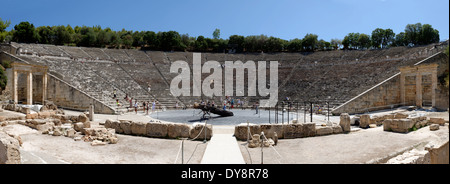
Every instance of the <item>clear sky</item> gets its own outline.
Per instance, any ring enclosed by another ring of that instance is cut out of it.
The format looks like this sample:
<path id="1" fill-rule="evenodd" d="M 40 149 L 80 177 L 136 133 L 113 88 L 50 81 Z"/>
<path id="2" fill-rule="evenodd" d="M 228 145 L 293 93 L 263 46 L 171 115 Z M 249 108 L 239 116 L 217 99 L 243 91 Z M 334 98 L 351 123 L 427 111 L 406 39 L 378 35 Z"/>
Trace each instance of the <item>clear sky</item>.
<path id="1" fill-rule="evenodd" d="M 292 0 L 229 0 L 225 1 L 211 0 L 167 0 L 163 1 L 137 0 L 37 0 L 0 0 L 0 19 L 12 21 L 9 30 L 22 21 L 28 21 L 36 26 L 51 25 L 91 26 L 99 25 L 103 28 L 109 27 L 115 31 L 123 29 L 137 31 L 149 30 L 157 32 L 174 30 L 182 34 L 187 33 L 191 36 L 199 36 L 212 37 L 213 31 L 217 28 L 221 30 L 221 38 L 227 38 L 231 35 L 236 34 L 245 36 L 263 34 L 269 36 L 273 36 L 288 40 L 296 38 L 302 38 L 308 33 L 317 34 L 322 39 L 329 41 L 333 38 L 343 39 L 349 32 L 356 32 L 370 34 L 375 28 L 392 28 L 396 34 L 402 32 L 407 24 L 414 24 L 419 22 L 423 24 L 429 24 L 440 31 L 440 40 L 447 40 L 449 36 L 449 0 L 316 0 L 312 1 Z"/>

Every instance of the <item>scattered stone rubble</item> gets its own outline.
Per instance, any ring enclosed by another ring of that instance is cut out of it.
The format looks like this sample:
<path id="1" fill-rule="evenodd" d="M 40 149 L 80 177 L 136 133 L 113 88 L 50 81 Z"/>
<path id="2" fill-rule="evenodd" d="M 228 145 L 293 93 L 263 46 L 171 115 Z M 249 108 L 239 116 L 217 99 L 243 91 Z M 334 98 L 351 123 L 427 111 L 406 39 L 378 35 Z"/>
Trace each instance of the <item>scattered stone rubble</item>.
<path id="1" fill-rule="evenodd" d="M 414 148 L 390 159 L 385 163 L 389 164 L 449 164 L 449 151 L 448 153 L 449 145 L 449 140 L 445 140 L 447 141 L 429 142 L 423 147 Z M 437 125 L 436 123 L 432 125 Z"/>
<path id="2" fill-rule="evenodd" d="M 407 114 L 403 113 L 396 113 L 392 114 L 373 116 L 366 114 L 360 115 L 359 117 L 355 117 L 350 120 L 350 125 L 358 125 L 359 122 L 359 128 L 375 128 L 379 126 L 383 126 L 384 131 L 389 131 L 396 132 L 405 133 L 419 129 L 426 126 L 431 125 L 429 129 L 433 131 L 439 129 L 439 126 L 443 126 L 445 124 L 445 120 L 442 118 L 429 118 L 421 116 L 417 117 L 411 117 Z M 341 114 L 341 123 L 343 120 L 348 121 L 343 118 Z"/>
<path id="3" fill-rule="evenodd" d="M 83 113 L 77 116 L 73 115 L 65 115 L 63 111 L 58 109 L 53 103 L 50 103 L 41 107 L 40 112 L 34 113 L 27 112 L 26 116 L 23 118 L 17 118 L 13 120 L 9 119 L 0 123 L 3 127 L 9 124 L 21 124 L 37 130 L 44 134 L 55 136 L 63 136 L 72 138 L 76 141 L 80 141 L 91 142 L 91 145 L 97 145 L 114 144 L 118 142 L 118 139 L 115 133 L 115 129 L 107 128 L 103 126 L 98 126 L 92 127 L 88 117 L 85 113 Z M 2 105 L 6 110 L 23 111 L 24 108 L 20 106 L 12 104 Z"/>
<path id="4" fill-rule="evenodd" d="M 250 148 L 263 147 L 267 147 L 276 145 L 274 139 L 277 140 L 276 134 L 275 132 L 274 137 L 270 138 L 265 137 L 262 133 L 262 135 L 258 134 L 254 134 L 250 140 L 249 139 L 248 146 Z"/>

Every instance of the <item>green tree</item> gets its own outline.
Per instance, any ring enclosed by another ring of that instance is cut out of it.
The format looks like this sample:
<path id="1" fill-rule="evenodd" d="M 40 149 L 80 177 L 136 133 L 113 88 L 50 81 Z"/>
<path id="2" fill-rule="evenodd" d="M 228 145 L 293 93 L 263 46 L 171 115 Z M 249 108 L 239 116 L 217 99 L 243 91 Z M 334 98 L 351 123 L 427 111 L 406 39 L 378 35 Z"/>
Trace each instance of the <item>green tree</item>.
<path id="1" fill-rule="evenodd" d="M 407 46 L 408 44 L 407 37 L 406 39 L 406 34 L 403 32 L 401 32 L 395 36 L 395 40 L 393 44 L 395 46 Z"/>
<path id="2" fill-rule="evenodd" d="M 367 35 L 363 33 L 359 34 L 359 35 L 357 43 L 357 47 L 360 49 L 366 49 L 370 47 L 371 43 L 370 37 Z"/>
<path id="3" fill-rule="evenodd" d="M 10 24 L 10 21 L 9 20 L 3 21 L 0 17 L 0 43 L 4 41 L 5 41 L 5 39 L 9 33 L 9 32 L 6 31 L 6 28 L 8 28 Z"/>
<path id="4" fill-rule="evenodd" d="M 219 39 L 220 37 L 220 29 L 217 29 L 217 27 L 213 33 L 213 38 L 215 39 Z"/>
<path id="5" fill-rule="evenodd" d="M 279 52 L 283 50 L 284 46 L 284 40 L 271 36 L 266 42 L 264 51 L 265 50 L 267 52 Z"/>
<path id="6" fill-rule="evenodd" d="M 159 32 L 157 35 L 159 42 L 159 49 L 166 51 L 176 50 L 180 50 L 181 37 L 178 32 L 174 31 L 169 31 L 167 32 Z"/>
<path id="7" fill-rule="evenodd" d="M 106 46 L 111 44 L 111 40 L 112 36 L 114 33 L 111 31 L 109 31 L 105 29 L 106 30 L 102 30 L 98 33 L 97 40 L 97 45 L 100 47 L 106 47 Z"/>
<path id="8" fill-rule="evenodd" d="M 303 49 L 306 51 L 314 51 L 314 50 L 317 46 L 318 40 L 318 36 L 314 34 L 308 34 L 303 38 L 302 43 Z"/>
<path id="9" fill-rule="evenodd" d="M 239 52 L 243 52 L 244 46 L 245 37 L 243 36 L 237 35 L 233 35 L 229 37 L 228 43 L 229 47 L 235 47 L 236 51 Z"/>
<path id="10" fill-rule="evenodd" d="M 117 48 L 119 48 L 122 42 L 121 37 L 120 39 L 119 33 L 115 32 L 114 31 L 111 35 L 111 38 L 110 47 Z"/>
<path id="11" fill-rule="evenodd" d="M 142 31 L 141 32 L 135 31 L 132 35 L 133 41 L 132 46 L 135 47 L 142 47 L 146 44 L 145 43 L 143 39 L 143 35 L 146 33 Z"/>
<path id="12" fill-rule="evenodd" d="M 131 48 L 131 47 L 133 43 L 133 37 L 131 31 L 126 31 L 125 29 L 121 29 L 123 30 L 119 32 L 120 37 L 122 46 L 123 48 L 127 49 Z"/>
<path id="13" fill-rule="evenodd" d="M 435 43 L 439 42 L 439 31 L 435 29 L 434 30 L 430 24 L 424 24 L 422 27 L 421 32 L 419 38 L 419 44 L 423 45 L 428 44 Z"/>
<path id="14" fill-rule="evenodd" d="M 54 27 L 54 31 L 55 37 L 54 44 L 57 45 L 62 45 L 71 43 L 71 36 L 69 32 L 67 30 L 65 26 L 61 25 L 62 26 L 58 26 Z"/>
<path id="15" fill-rule="evenodd" d="M 408 43 L 409 44 L 414 45 L 412 46 L 419 45 L 420 35 L 422 29 L 422 25 L 421 23 L 417 23 L 415 24 L 408 24 L 405 28 L 405 33 L 406 39 Z"/>
<path id="16" fill-rule="evenodd" d="M 302 51 L 303 46 L 302 45 L 302 40 L 297 38 L 296 39 L 290 40 L 287 47 L 287 50 L 291 52 L 298 52 Z"/>
<path id="17" fill-rule="evenodd" d="M 5 90 L 7 83 L 7 78 L 5 70 L 4 72 L 4 67 L 2 66 L 0 66 L 0 86 L 1 90 Z"/>
<path id="18" fill-rule="evenodd" d="M 342 45 L 342 40 L 338 39 L 331 39 L 330 43 L 332 48 L 332 49 L 336 50 L 340 48 Z"/>
<path id="19" fill-rule="evenodd" d="M 189 34 L 182 34 L 181 37 L 181 43 L 182 47 L 186 49 L 186 50 L 193 51 L 194 49 L 196 39 L 194 37 L 190 37 Z"/>
<path id="20" fill-rule="evenodd" d="M 388 46 L 392 45 L 395 40 L 395 34 L 392 29 L 385 29 L 384 35 L 383 37 L 382 48 L 388 47 Z"/>
<path id="21" fill-rule="evenodd" d="M 3 21 L 0 17 L 0 32 L 2 32 L 6 31 L 6 27 L 7 28 L 10 26 L 11 22 L 9 20 Z"/>
<path id="22" fill-rule="evenodd" d="M 15 42 L 30 43 L 34 43 L 37 39 L 38 36 L 35 30 L 35 29 L 34 25 L 29 23 L 30 22 L 22 22 L 17 25 L 14 26 L 13 40 L 17 41 Z"/>
<path id="23" fill-rule="evenodd" d="M 373 47 L 378 48 L 382 47 L 384 35 L 385 35 L 385 30 L 380 28 L 376 28 L 376 29 L 372 31 L 371 39 L 372 43 L 372 45 Z"/>
<path id="24" fill-rule="evenodd" d="M 146 31 L 143 36 L 143 40 L 148 47 L 155 49 L 157 47 L 158 43 L 156 33 L 152 31 Z"/>
<path id="25" fill-rule="evenodd" d="M 195 50 L 204 52 L 205 51 L 208 49 L 208 43 L 204 37 L 205 36 L 198 36 L 194 44 L 195 46 Z"/>
<path id="26" fill-rule="evenodd" d="M 343 41 L 344 49 L 358 49 L 359 43 L 358 45 L 359 36 L 360 38 L 360 33 L 350 33 L 346 36 L 345 37 Z"/>
<path id="27" fill-rule="evenodd" d="M 81 40 L 80 40 L 77 45 L 80 46 L 91 47 L 96 46 L 97 40 L 97 34 L 94 30 L 93 28 L 84 26 L 80 29 Z"/>

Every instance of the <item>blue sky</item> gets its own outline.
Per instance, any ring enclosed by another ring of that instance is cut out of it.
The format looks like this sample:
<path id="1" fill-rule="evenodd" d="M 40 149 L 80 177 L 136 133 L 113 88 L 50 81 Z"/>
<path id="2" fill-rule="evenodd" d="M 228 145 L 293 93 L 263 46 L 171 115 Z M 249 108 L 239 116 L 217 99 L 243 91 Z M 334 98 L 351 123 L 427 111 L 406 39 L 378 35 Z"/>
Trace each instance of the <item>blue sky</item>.
<path id="1" fill-rule="evenodd" d="M 370 34 L 375 28 L 392 28 L 396 34 L 402 32 L 407 24 L 414 24 L 419 22 L 423 24 L 429 24 L 440 31 L 440 39 L 445 40 L 449 38 L 449 0 L 320 0 L 312 1 L 290 0 L 230 0 L 226 1 L 208 0 L 187 0 L 179 1 L 173 0 L 159 1 L 129 0 L 125 1 L 107 0 L 0 0 L 0 19 L 12 21 L 9 30 L 22 21 L 29 21 L 36 26 L 49 25 L 93 26 L 98 24 L 104 28 L 109 27 L 114 30 L 119 30 L 123 29 L 136 31 L 149 30 L 157 32 L 173 30 L 183 34 L 187 33 L 191 36 L 199 36 L 212 37 L 213 31 L 218 27 L 221 31 L 221 38 L 227 38 L 231 35 L 235 34 L 247 36 L 263 34 L 269 36 L 273 36 L 288 40 L 296 38 L 302 38 L 308 33 L 318 34 L 319 38 L 328 41 L 334 38 L 343 39 L 349 32 L 356 32 Z"/>

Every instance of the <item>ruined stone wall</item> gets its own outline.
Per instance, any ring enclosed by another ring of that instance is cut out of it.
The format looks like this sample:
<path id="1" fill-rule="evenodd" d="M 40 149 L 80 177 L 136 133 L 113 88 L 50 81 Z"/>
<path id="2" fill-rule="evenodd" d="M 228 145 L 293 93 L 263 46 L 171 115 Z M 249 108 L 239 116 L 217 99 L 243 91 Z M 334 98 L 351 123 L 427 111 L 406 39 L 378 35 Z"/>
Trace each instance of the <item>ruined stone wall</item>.
<path id="1" fill-rule="evenodd" d="M 90 104 L 93 104 L 95 109 L 95 113 L 113 114 L 116 112 L 112 108 L 91 97 L 85 93 L 76 89 L 65 82 L 49 74 L 48 81 L 47 96 L 47 100 L 51 101 L 59 107 L 70 109 L 79 110 L 84 111 L 89 109 Z"/>
<path id="2" fill-rule="evenodd" d="M 401 105 L 400 77 L 400 73 L 398 73 L 357 96 L 338 107 L 332 111 L 333 114 L 338 115 L 342 113 L 361 113 L 395 107 L 402 105 L 415 105 L 416 95 L 416 76 L 405 76 L 405 103 Z M 449 89 L 438 82 L 436 90 L 436 103 L 435 107 L 440 110 L 447 110 L 449 106 Z M 448 56 L 442 53 L 441 53 L 422 61 L 416 64 L 423 64 L 438 63 L 438 69 L 437 76 L 442 75 L 447 70 L 448 72 Z M 423 101 L 425 105 L 431 105 L 431 75 L 424 75 L 422 78 Z"/>
<path id="3" fill-rule="evenodd" d="M 399 106 L 401 102 L 400 93 L 400 75 L 397 74 L 391 78 L 383 82 L 371 89 L 358 96 L 346 103 L 334 110 L 332 114 L 351 113 L 363 113 L 369 111 L 379 110 L 382 109 L 391 108 L 391 105 L 395 106 Z"/>
<path id="4" fill-rule="evenodd" d="M 447 110 L 449 107 L 449 88 L 439 84 L 440 83 L 438 83 L 436 91 L 436 108 L 442 110 Z"/>

